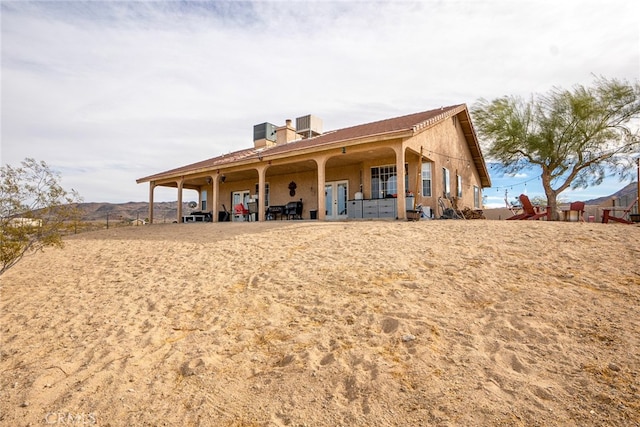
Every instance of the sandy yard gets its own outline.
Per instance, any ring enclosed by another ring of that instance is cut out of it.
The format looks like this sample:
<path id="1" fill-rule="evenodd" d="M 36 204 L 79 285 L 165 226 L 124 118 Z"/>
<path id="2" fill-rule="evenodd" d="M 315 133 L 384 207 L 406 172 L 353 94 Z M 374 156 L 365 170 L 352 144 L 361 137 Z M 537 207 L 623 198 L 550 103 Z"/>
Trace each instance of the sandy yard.
<path id="1" fill-rule="evenodd" d="M 122 228 L 82 234 L 68 238 L 64 249 L 50 249 L 24 259 L 0 278 L 0 424 L 8 426 L 42 425 L 163 426 L 640 426 L 640 227 L 633 225 L 506 221 L 336 222 L 273 221 L 264 223 L 172 224 Z"/>

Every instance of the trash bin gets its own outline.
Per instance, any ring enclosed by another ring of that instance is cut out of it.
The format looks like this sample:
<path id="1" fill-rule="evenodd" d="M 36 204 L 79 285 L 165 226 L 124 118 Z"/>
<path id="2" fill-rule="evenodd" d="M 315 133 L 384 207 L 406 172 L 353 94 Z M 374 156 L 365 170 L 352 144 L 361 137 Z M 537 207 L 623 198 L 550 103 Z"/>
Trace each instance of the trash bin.
<path id="1" fill-rule="evenodd" d="M 312 220 L 316 220 L 317 218 L 317 210 L 310 210 L 310 219 Z"/>

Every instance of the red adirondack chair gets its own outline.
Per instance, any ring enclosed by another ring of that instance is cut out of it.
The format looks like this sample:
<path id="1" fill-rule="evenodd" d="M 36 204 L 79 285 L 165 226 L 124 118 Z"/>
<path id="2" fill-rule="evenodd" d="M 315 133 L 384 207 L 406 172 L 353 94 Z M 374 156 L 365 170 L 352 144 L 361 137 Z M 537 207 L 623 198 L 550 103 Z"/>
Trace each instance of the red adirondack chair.
<path id="1" fill-rule="evenodd" d="M 602 219 L 602 223 L 608 223 L 609 221 L 613 221 L 625 224 L 634 224 L 630 219 L 630 214 L 633 207 L 638 201 L 636 198 L 627 208 L 620 207 L 602 208 L 603 212 Z M 619 217 L 613 215 L 610 213 L 616 211 L 621 211 L 623 214 Z"/>
<path id="2" fill-rule="evenodd" d="M 519 199 L 523 209 L 523 213 L 514 215 L 506 220 L 536 220 L 544 217 L 548 217 L 549 208 L 548 208 L 542 213 L 538 207 L 534 207 L 529 198 L 524 194 L 519 195 Z"/>

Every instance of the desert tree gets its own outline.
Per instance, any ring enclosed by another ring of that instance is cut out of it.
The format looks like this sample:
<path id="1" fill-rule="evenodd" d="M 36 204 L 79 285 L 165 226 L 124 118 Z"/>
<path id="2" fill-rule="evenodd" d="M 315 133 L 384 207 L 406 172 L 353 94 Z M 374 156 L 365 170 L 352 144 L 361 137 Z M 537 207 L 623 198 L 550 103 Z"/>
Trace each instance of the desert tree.
<path id="1" fill-rule="evenodd" d="M 540 168 L 540 176 L 553 219 L 558 219 L 557 208 L 558 195 L 569 188 L 577 189 L 600 184 L 604 178 L 616 174 L 622 180 L 629 177 L 633 169 L 634 157 L 640 150 L 640 137 L 638 129 L 638 119 L 640 115 L 640 83 L 597 77 L 591 87 L 576 85 L 570 90 L 555 88 L 543 95 L 533 95 L 528 100 L 514 96 L 506 96 L 490 101 L 481 98 L 472 108 L 472 117 L 488 157 L 497 161 L 505 173 L 515 173 L 531 166 Z"/>
<path id="2" fill-rule="evenodd" d="M 77 203 L 81 199 L 75 190 L 67 191 L 60 185 L 60 174 L 50 169 L 44 161 L 37 161 L 31 158 L 25 158 L 18 167 L 7 165 L 0 167 L 0 275 L 16 264 L 27 254 L 36 252 L 48 246 L 63 247 L 62 237 L 69 225 L 78 219 Z"/>

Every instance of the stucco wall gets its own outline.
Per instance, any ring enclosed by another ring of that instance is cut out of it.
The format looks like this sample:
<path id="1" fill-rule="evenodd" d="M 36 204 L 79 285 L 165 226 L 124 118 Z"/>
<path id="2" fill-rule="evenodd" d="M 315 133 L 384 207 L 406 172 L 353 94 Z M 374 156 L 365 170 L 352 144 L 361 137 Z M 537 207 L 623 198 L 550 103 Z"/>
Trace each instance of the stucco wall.
<path id="1" fill-rule="evenodd" d="M 437 205 L 437 198 L 443 195 L 443 173 L 442 168 L 448 168 L 450 175 L 451 197 L 457 196 L 456 175 L 460 175 L 462 179 L 462 197 L 458 203 L 460 209 L 467 207 L 474 209 L 474 186 L 478 186 L 480 209 L 482 205 L 482 190 L 480 180 L 462 130 L 456 116 L 432 127 L 407 141 L 407 147 L 419 153 L 422 146 L 422 155 L 432 162 L 432 197 L 425 197 L 417 193 L 416 202 L 435 209 Z M 410 162 L 409 171 L 410 175 L 415 170 L 417 165 Z M 415 178 L 410 176 L 409 184 L 415 186 L 414 182 Z"/>
<path id="2" fill-rule="evenodd" d="M 270 175 L 267 169 L 266 176 L 266 182 L 269 186 L 269 205 L 285 205 L 290 202 L 302 200 L 303 204 L 303 219 L 309 219 L 311 210 L 318 210 L 318 186 L 317 171 L 300 172 L 284 175 Z M 352 199 L 360 188 L 360 176 L 362 168 L 361 164 L 346 168 L 328 166 L 325 173 L 325 182 L 348 180 L 349 184 L 349 198 Z M 233 192 L 249 190 L 252 195 L 256 194 L 256 187 L 258 183 L 257 172 L 255 179 L 221 183 L 219 189 L 218 206 L 216 211 L 222 211 L 224 204 L 230 211 Z M 295 195 L 291 196 L 289 192 L 289 185 L 292 181 L 296 183 Z"/>

